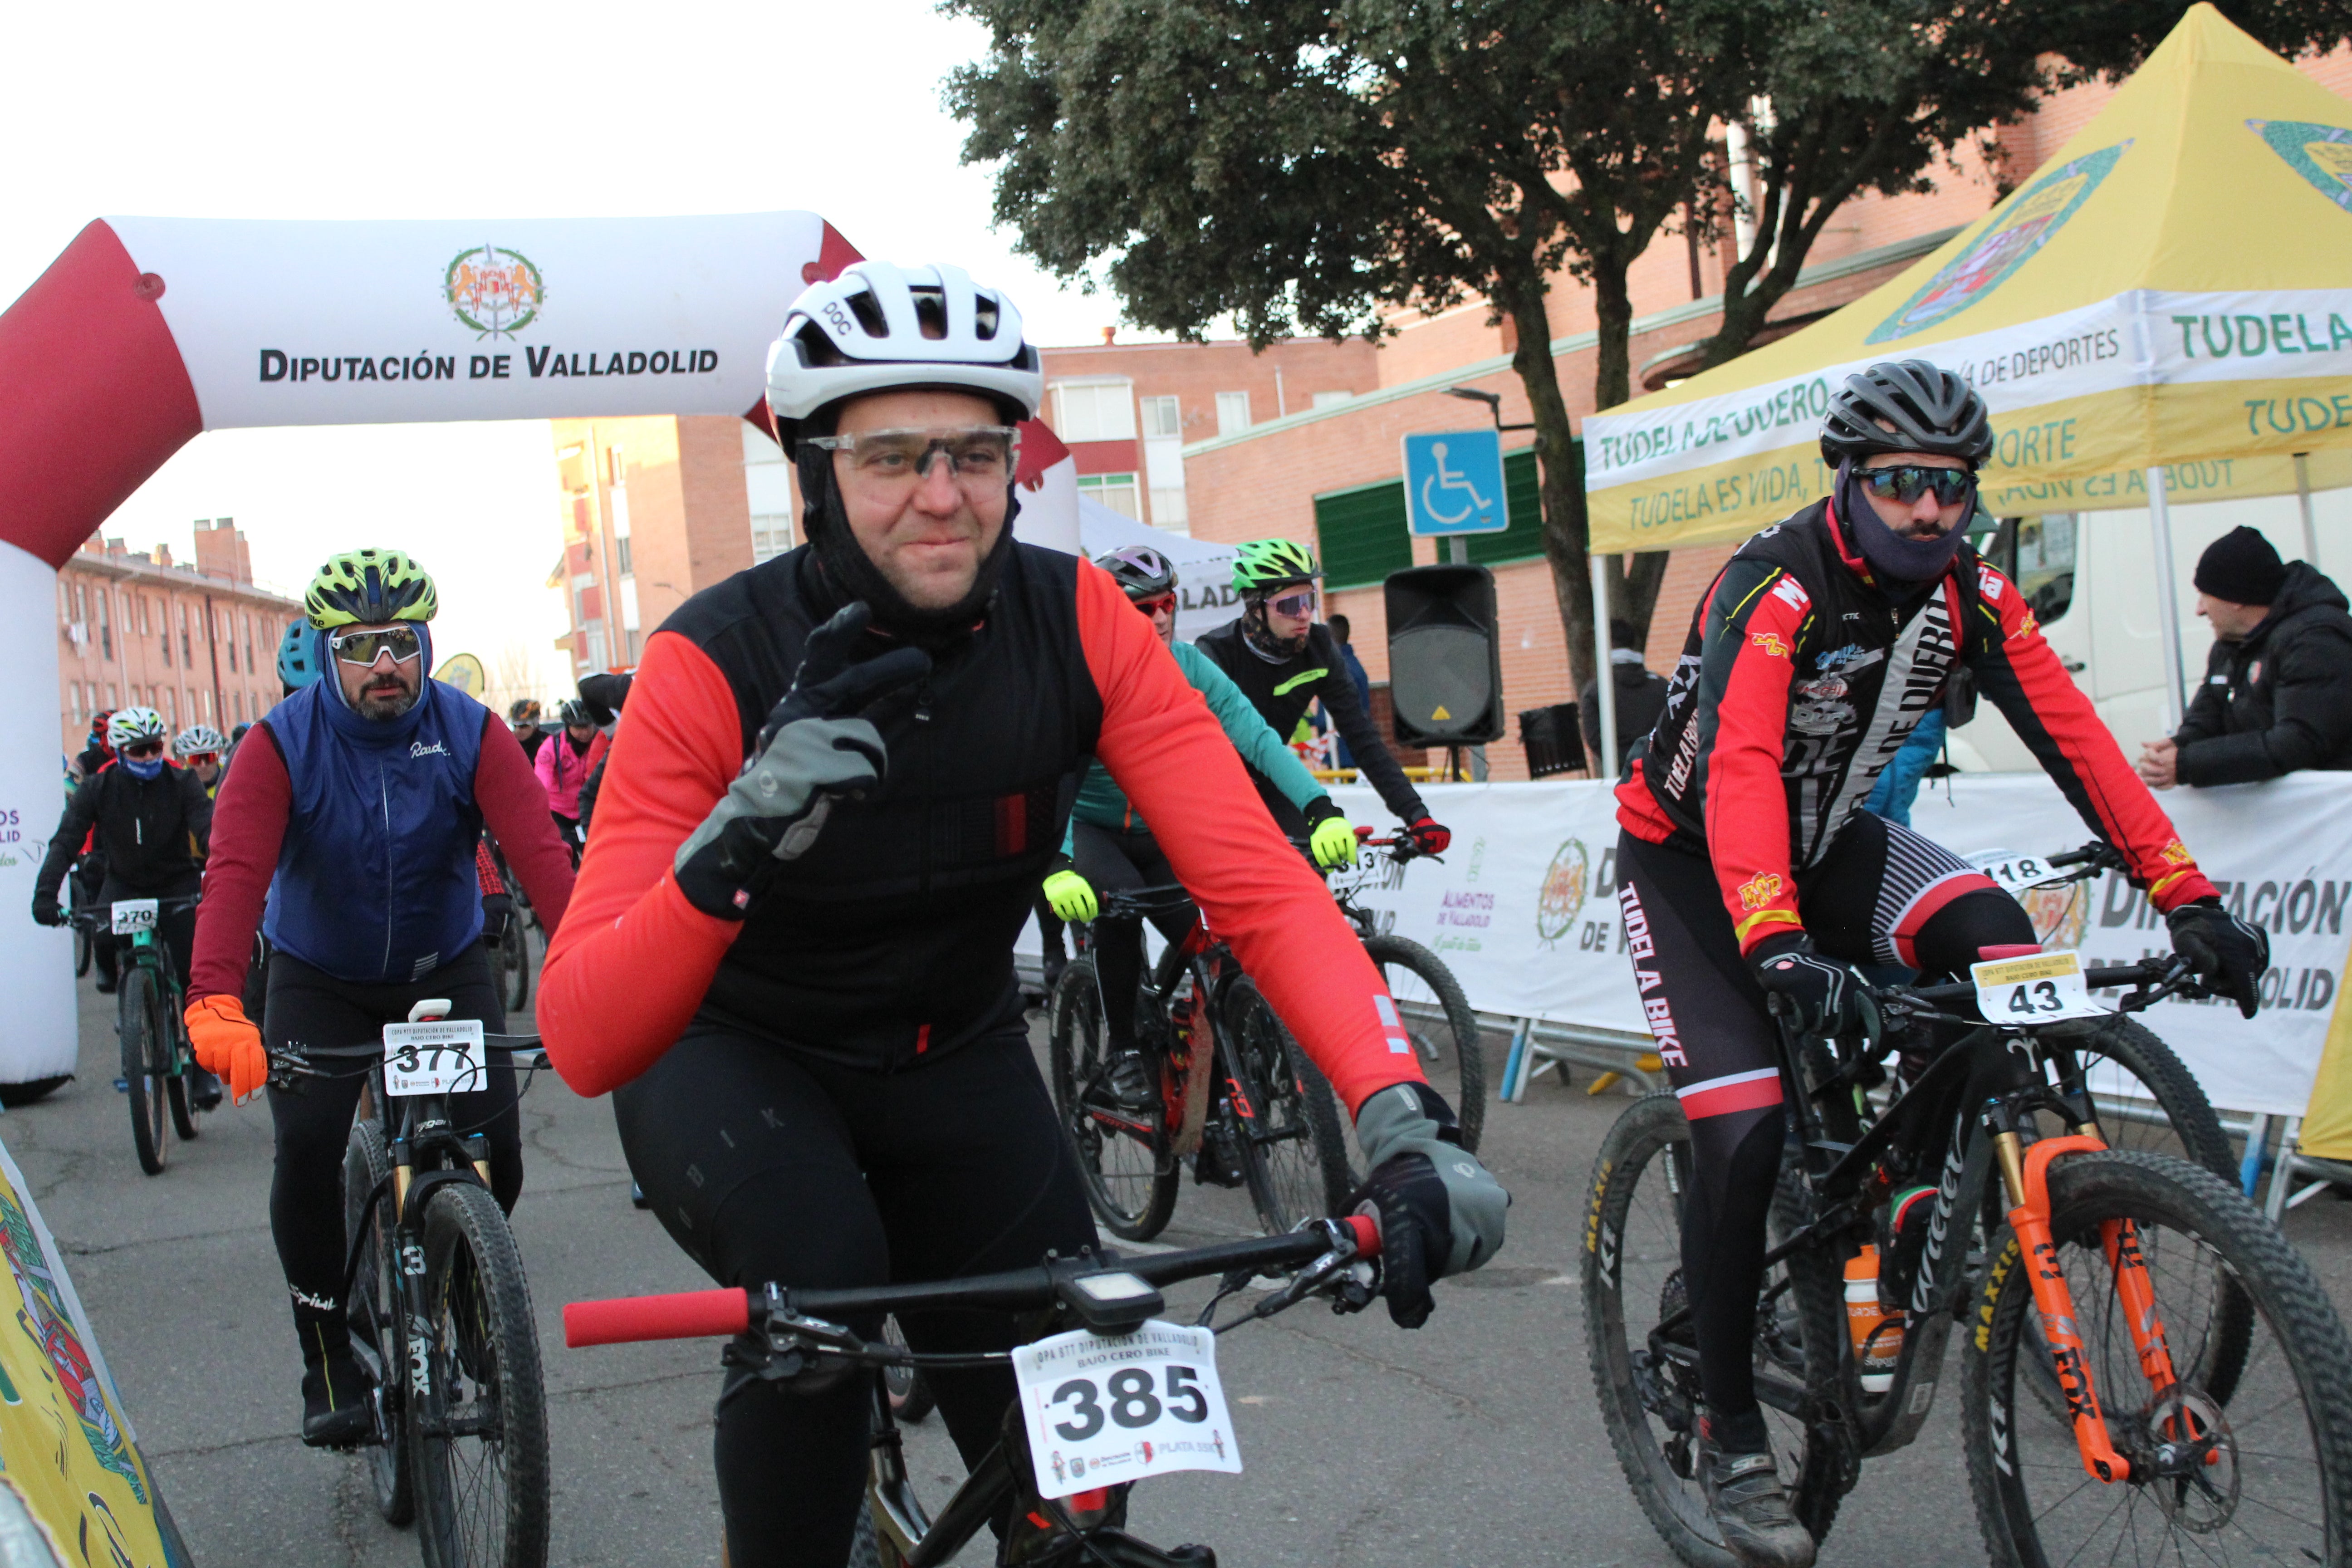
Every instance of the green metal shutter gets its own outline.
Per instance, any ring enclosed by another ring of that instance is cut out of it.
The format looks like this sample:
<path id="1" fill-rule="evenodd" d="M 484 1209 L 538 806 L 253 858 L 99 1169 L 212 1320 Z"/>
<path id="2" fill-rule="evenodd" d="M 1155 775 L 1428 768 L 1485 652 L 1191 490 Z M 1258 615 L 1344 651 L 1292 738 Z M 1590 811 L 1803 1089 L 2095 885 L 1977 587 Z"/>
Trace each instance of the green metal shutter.
<path id="1" fill-rule="evenodd" d="M 1319 550 L 1327 588 L 1337 589 L 1378 584 L 1391 573 L 1412 565 L 1412 542 L 1408 531 L 1403 484 L 1400 479 L 1317 497 L 1314 501 Z"/>

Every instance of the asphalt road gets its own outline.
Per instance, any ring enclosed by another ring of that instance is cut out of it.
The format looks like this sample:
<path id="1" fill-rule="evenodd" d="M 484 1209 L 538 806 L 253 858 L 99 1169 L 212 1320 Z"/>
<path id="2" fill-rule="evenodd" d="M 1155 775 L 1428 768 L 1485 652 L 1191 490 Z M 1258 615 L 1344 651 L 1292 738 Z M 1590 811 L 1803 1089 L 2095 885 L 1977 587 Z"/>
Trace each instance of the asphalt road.
<path id="1" fill-rule="evenodd" d="M 1516 1196 L 1507 1250 L 1483 1273 L 1440 1287 L 1441 1310 L 1421 1332 L 1398 1332 L 1379 1310 L 1342 1320 L 1313 1306 L 1226 1338 L 1219 1360 L 1247 1469 L 1241 1477 L 1180 1475 L 1139 1489 L 1132 1518 L 1150 1540 L 1209 1542 L 1225 1564 L 1454 1565 L 1670 1564 L 1623 1485 L 1591 1399 L 1574 1279 L 1582 1199 L 1594 1150 L 1622 1097 L 1591 1098 L 1547 1075 L 1524 1106 L 1489 1106 L 1486 1155 Z M 200 1564 L 394 1565 L 418 1562 L 415 1536 L 383 1523 L 356 1462 L 299 1444 L 299 1356 L 267 1223 L 270 1124 L 258 1107 L 215 1114 L 156 1179 L 139 1173 L 119 1092 L 111 1004 L 83 984 L 81 1077 L 40 1104 L 0 1116 L 0 1128 L 62 1247 L 156 1475 Z M 561 1345 L 560 1307 L 578 1298 L 698 1288 L 707 1283 L 628 1198 L 627 1178 L 610 1113 L 542 1074 L 523 1100 L 529 1180 L 515 1222 L 538 1314 L 551 1406 L 556 1564 L 715 1564 L 719 1538 L 709 1450 L 718 1347 L 696 1342 L 571 1352 Z M 1948 1398 L 1914 1447 L 1869 1467 L 1822 1554 L 1824 1564 L 1981 1563 Z M 2352 1210 L 2325 1197 L 2291 1215 L 2289 1232 L 2311 1255 L 2339 1304 L 2352 1299 Z M 1166 1240 L 1184 1244 L 1251 1233 L 1242 1194 L 1188 1186 Z M 917 1475 L 942 1498 L 961 1469 L 935 1419 L 914 1431 Z"/>

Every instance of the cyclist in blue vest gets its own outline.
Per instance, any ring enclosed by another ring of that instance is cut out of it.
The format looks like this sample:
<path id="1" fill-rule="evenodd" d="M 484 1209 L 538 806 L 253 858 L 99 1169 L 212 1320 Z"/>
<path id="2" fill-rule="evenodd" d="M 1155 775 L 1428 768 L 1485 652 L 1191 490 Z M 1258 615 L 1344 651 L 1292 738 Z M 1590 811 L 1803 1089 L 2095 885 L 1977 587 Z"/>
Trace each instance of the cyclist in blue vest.
<path id="1" fill-rule="evenodd" d="M 302 1347 L 305 1443 L 342 1447 L 366 1436 L 372 1419 L 344 1320 L 341 1163 L 362 1081 L 357 1076 L 270 1078 L 271 1058 L 299 1061 L 305 1047 L 365 1045 L 425 997 L 450 1000 L 450 1017 L 504 1031 L 498 985 L 480 938 L 484 916 L 474 852 L 485 823 L 499 838 L 551 932 L 569 901 L 572 873 L 520 748 L 492 712 L 453 686 L 432 680 L 429 623 L 438 604 L 433 580 L 400 552 L 366 549 L 334 557 L 305 595 L 310 637 L 303 663 L 322 672 L 257 721 L 217 799 L 186 1017 L 199 1061 L 227 1078 L 238 1104 L 267 1087 L 277 1146 L 270 1217 Z M 510 1211 L 522 1187 L 521 1154 L 512 1065 L 493 1058 L 485 1089 L 450 1099 L 456 1121 L 487 1132 L 494 1194 Z M 272 947 L 262 1020 L 250 1020 L 240 999 L 258 924 Z"/>

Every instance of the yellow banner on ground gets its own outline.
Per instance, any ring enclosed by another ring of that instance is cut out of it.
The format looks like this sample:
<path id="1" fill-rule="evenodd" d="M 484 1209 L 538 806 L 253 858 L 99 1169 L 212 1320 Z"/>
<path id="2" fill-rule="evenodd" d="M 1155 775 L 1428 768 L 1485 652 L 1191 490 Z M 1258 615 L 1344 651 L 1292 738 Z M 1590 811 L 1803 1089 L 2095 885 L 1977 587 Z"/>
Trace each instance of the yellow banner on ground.
<path id="1" fill-rule="evenodd" d="M 1991 409 L 1997 445 L 1985 470 L 1987 505 L 2006 513 L 2000 495 L 2074 497 L 2066 510 L 2144 504 L 2144 469 L 2163 466 L 2183 475 L 2183 500 L 2294 491 L 2293 453 L 2330 454 L 2313 488 L 2351 479 L 2352 387 L 2352 107 L 2199 4 L 2103 110 L 2016 194 L 1907 271 L 1811 327 L 1674 387 L 1583 421 L 1593 548 L 1648 550 L 1737 540 L 1823 494 L 1829 477 L 1816 441 L 1830 396 L 1848 374 L 1884 359 L 1925 358 L 1966 374 Z"/>
<path id="2" fill-rule="evenodd" d="M 190 1560 L 159 1498 L 80 1302 L 15 1162 L 0 1147 L 0 1259 L 5 1259 L 5 1279 L 0 1286 L 0 1480 L 48 1539 L 58 1561 L 125 1568 L 184 1568 Z"/>

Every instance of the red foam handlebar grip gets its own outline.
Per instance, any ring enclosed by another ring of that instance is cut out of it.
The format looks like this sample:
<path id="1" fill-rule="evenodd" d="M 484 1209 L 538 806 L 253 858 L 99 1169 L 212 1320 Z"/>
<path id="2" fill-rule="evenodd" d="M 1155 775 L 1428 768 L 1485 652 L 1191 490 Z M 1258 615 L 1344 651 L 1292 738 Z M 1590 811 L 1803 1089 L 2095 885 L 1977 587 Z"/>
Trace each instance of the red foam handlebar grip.
<path id="1" fill-rule="evenodd" d="M 1353 1228 L 1358 1243 L 1358 1258 L 1365 1259 L 1379 1258 L 1381 1251 L 1381 1239 L 1377 1221 L 1372 1216 L 1359 1214 L 1345 1216 L 1343 1223 Z"/>
<path id="2" fill-rule="evenodd" d="M 570 1303 L 562 1310 L 567 1348 L 669 1339 L 731 1335 L 745 1331 L 749 1325 L 749 1297 L 740 1288 Z"/>

